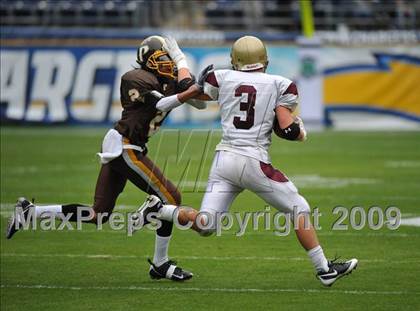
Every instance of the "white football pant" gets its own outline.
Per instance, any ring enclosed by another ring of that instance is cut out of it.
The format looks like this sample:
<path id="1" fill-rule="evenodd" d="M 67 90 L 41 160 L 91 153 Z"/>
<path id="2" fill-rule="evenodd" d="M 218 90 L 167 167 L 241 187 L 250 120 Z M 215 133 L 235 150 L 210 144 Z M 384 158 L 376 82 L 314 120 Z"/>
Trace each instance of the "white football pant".
<path id="1" fill-rule="evenodd" d="M 280 211 L 291 215 L 292 219 L 294 214 L 306 213 L 310 213 L 310 208 L 307 202 L 298 192 L 294 184 L 284 175 L 269 164 L 263 163 L 256 159 L 227 151 L 217 151 L 210 172 L 206 192 L 202 201 L 200 212 L 204 215 L 208 215 L 213 218 L 218 213 L 228 212 L 231 205 L 236 196 L 245 189 L 247 189 L 255 193 L 266 202 Z"/>

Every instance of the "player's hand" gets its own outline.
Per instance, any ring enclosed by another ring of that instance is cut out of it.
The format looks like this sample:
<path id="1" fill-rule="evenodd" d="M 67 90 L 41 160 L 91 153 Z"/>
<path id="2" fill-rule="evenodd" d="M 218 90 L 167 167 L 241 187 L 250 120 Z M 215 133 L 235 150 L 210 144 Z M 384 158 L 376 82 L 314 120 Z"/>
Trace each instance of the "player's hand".
<path id="1" fill-rule="evenodd" d="M 176 41 L 173 37 L 166 37 L 163 45 L 163 49 L 168 53 L 170 57 L 174 62 L 177 65 L 178 69 L 183 68 L 188 68 L 187 62 L 186 61 L 186 57 L 179 47 Z"/>
<path id="2" fill-rule="evenodd" d="M 196 85 L 200 90 L 202 92 L 204 87 L 204 83 L 207 77 L 210 73 L 214 71 L 214 67 L 212 63 L 211 65 L 209 65 L 202 70 L 198 76 L 198 78 L 196 84 Z"/>

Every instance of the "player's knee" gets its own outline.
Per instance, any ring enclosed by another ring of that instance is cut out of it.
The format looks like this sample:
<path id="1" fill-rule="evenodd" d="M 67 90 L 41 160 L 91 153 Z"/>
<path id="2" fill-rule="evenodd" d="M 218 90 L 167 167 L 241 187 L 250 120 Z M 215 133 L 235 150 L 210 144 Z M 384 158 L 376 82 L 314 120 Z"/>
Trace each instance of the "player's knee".
<path id="1" fill-rule="evenodd" d="M 297 203 L 293 208 L 293 213 L 291 214 L 292 218 L 293 222 L 294 221 L 301 215 L 309 215 L 311 211 L 310 207 L 306 199 L 299 195 L 299 200 L 298 198 Z"/>
<path id="2" fill-rule="evenodd" d="M 297 215 L 303 213 L 310 213 L 310 207 L 306 199 L 297 192 L 296 192 L 289 196 L 290 201 L 286 204 L 286 208 L 287 212 L 293 214 L 293 215 Z"/>
<path id="3" fill-rule="evenodd" d="M 298 210 L 297 211 L 298 214 L 303 213 L 310 213 L 311 211 L 309 203 L 306 200 L 303 196 L 299 195 L 300 203 L 297 207 Z"/>
<path id="4" fill-rule="evenodd" d="M 294 214 L 298 215 L 301 214 L 309 214 L 311 211 L 309 204 L 301 204 L 303 205 L 296 206 L 294 212 Z"/>

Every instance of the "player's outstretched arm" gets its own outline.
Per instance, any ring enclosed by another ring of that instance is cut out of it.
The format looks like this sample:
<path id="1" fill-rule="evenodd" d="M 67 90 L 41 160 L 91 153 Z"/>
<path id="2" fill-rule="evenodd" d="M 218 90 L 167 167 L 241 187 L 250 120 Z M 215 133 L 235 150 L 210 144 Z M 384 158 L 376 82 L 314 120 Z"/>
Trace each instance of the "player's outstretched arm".
<path id="1" fill-rule="evenodd" d="M 166 97 L 165 96 L 164 98 L 162 94 L 158 94 L 161 96 L 157 103 L 156 104 L 156 109 L 161 110 L 159 111 L 165 112 L 169 111 L 181 105 L 186 101 L 197 96 L 197 95 L 201 93 L 201 92 L 197 86 L 193 85 L 186 90 L 186 91 Z"/>
<path id="2" fill-rule="evenodd" d="M 178 100 L 183 103 L 191 99 L 196 98 L 198 95 L 202 94 L 202 90 L 195 84 L 193 85 L 185 91 L 181 93 L 177 94 Z"/>
<path id="3" fill-rule="evenodd" d="M 191 99 L 210 100 L 211 100 L 211 98 L 205 94 L 203 94 L 204 83 L 209 73 L 213 71 L 213 65 L 209 65 L 200 72 L 197 82 L 193 85 L 189 87 L 186 91 L 177 94 L 177 99 L 182 103 L 187 101 Z"/>
<path id="4" fill-rule="evenodd" d="M 200 94 L 196 95 L 192 98 L 187 100 L 187 103 L 197 109 L 205 109 L 207 106 L 206 101 L 213 100 L 206 94 L 204 94 L 204 83 L 207 77 L 213 70 L 213 65 L 211 64 L 203 69 L 200 73 L 197 81 L 195 84 L 200 90 Z"/>
<path id="5" fill-rule="evenodd" d="M 282 138 L 289 140 L 293 140 L 302 141 L 306 140 L 307 135 L 301 118 L 293 116 L 291 110 L 283 106 L 279 106 L 275 109 L 276 113 L 277 124 L 274 124 L 274 130 L 277 135 Z"/>
<path id="6" fill-rule="evenodd" d="M 179 106 L 183 103 L 191 99 L 209 100 L 211 99 L 207 95 L 203 94 L 203 88 L 204 82 L 207 76 L 213 69 L 213 64 L 205 68 L 200 74 L 197 83 L 193 84 L 186 90 L 182 92 L 168 97 L 164 97 L 160 98 L 155 107 L 161 111 L 169 111 Z"/>

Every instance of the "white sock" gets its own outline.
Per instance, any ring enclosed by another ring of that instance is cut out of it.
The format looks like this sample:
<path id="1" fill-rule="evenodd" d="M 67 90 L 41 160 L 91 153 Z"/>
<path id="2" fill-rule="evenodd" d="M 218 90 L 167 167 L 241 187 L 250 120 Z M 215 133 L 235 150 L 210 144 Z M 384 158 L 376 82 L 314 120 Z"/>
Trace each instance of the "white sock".
<path id="1" fill-rule="evenodd" d="M 49 205 L 47 206 L 35 206 L 35 214 L 36 218 L 40 218 L 43 213 L 49 213 L 49 215 L 54 215 L 56 218 L 57 214 L 62 214 L 62 205 Z"/>
<path id="2" fill-rule="evenodd" d="M 156 266 L 159 266 L 167 261 L 168 261 L 168 252 L 169 244 L 171 237 L 171 236 L 166 237 L 162 237 L 156 234 L 155 247 L 153 262 Z"/>
<path id="3" fill-rule="evenodd" d="M 323 252 L 322 248 L 319 244 L 317 247 L 315 247 L 307 252 L 314 266 L 316 271 L 325 271 L 325 272 L 329 271 L 328 262 Z"/>
<path id="4" fill-rule="evenodd" d="M 174 217 L 177 217 L 178 206 L 165 204 L 166 205 L 163 205 L 159 211 L 159 217 L 157 218 L 171 222 L 175 221 L 174 220 Z"/>

